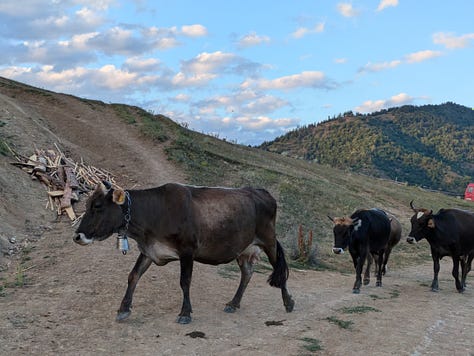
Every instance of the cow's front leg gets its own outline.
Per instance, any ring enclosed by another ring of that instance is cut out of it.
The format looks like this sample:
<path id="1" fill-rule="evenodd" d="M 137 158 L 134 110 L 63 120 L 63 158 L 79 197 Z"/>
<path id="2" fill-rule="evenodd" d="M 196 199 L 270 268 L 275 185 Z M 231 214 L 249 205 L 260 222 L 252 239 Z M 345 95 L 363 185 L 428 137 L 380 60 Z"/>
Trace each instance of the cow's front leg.
<path id="1" fill-rule="evenodd" d="M 364 254 L 365 255 L 361 255 L 354 261 L 356 272 L 356 279 L 353 288 L 353 293 L 355 294 L 359 294 L 360 292 L 360 288 L 362 284 L 362 272 L 364 263 L 367 256 Z"/>
<path id="2" fill-rule="evenodd" d="M 193 265 L 193 258 L 190 254 L 190 256 L 181 256 L 180 259 L 181 272 L 180 273 L 180 284 L 183 294 L 183 301 L 181 311 L 178 317 L 177 322 L 181 324 L 186 324 L 190 323 L 192 319 L 191 317 L 192 309 L 190 299 L 190 287 L 192 275 Z"/>
<path id="3" fill-rule="evenodd" d="M 459 267 L 460 261 L 459 257 L 453 257 L 453 267 L 452 274 L 455 280 L 456 289 L 457 289 L 459 293 L 465 292 L 464 291 L 464 286 L 459 279 Z"/>
<path id="4" fill-rule="evenodd" d="M 431 289 L 434 292 L 438 292 L 439 290 L 438 279 L 438 275 L 440 268 L 440 264 L 438 255 L 433 253 L 433 251 L 432 250 L 432 254 L 433 264 L 434 274 L 432 282 Z"/>
<path id="5" fill-rule="evenodd" d="M 116 321 L 121 321 L 129 317 L 131 313 L 131 308 L 132 304 L 133 294 L 139 279 L 146 271 L 153 261 L 148 257 L 142 254 L 140 254 L 136 262 L 134 267 L 130 273 L 128 277 L 128 286 L 124 297 L 122 301 L 116 317 Z"/>

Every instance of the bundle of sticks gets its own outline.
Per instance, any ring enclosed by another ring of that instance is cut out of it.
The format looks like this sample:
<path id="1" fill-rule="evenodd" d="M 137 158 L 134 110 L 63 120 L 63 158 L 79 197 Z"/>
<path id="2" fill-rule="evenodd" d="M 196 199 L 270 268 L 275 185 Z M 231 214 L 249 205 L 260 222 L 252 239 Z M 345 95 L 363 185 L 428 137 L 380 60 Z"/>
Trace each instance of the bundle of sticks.
<path id="1" fill-rule="evenodd" d="M 42 150 L 36 149 L 34 154 L 28 157 L 21 155 L 9 148 L 17 161 L 10 164 L 20 167 L 31 175 L 32 179 L 37 180 L 43 184 L 47 188 L 48 200 L 46 208 L 57 211 L 58 217 L 65 214 L 74 222 L 78 219 L 73 208 L 73 204 L 79 200 L 79 195 L 94 190 L 98 183 L 106 180 L 116 186 L 113 175 L 108 171 L 84 164 L 82 157 L 80 162 L 75 162 L 70 158 L 65 156 L 56 144 L 54 149 Z"/>

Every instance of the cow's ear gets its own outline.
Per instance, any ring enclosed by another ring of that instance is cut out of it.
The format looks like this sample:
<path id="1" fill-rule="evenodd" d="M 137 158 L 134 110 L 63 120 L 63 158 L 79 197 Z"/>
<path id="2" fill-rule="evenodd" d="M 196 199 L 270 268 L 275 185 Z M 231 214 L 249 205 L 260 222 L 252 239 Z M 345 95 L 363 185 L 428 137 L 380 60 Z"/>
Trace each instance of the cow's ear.
<path id="1" fill-rule="evenodd" d="M 435 228 L 435 223 L 433 218 L 432 218 L 428 220 L 428 222 L 427 226 L 430 228 Z"/>
<path id="2" fill-rule="evenodd" d="M 113 195 L 112 199 L 115 204 L 120 205 L 124 204 L 126 196 L 125 191 L 124 191 L 121 189 L 117 189 L 113 191 Z"/>

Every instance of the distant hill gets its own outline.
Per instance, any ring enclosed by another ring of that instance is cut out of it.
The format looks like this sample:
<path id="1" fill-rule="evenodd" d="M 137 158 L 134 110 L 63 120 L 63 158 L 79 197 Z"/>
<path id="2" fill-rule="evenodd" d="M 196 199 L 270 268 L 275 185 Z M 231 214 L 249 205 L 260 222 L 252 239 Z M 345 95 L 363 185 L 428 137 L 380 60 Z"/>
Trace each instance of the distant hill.
<path id="1" fill-rule="evenodd" d="M 259 148 L 289 156 L 366 174 L 373 176 L 406 182 L 410 184 L 461 194 L 468 182 L 473 180 L 474 174 L 474 109 L 450 102 L 441 105 L 405 106 L 384 110 L 366 115 L 349 112 L 327 121 L 298 128 L 270 142 L 264 142 Z"/>

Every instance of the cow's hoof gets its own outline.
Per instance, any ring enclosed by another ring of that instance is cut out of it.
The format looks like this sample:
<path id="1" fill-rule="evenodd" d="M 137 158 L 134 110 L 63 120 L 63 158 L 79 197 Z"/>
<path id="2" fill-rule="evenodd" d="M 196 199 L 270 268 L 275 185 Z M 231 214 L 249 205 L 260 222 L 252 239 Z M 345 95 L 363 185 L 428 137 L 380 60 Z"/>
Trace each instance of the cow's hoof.
<path id="1" fill-rule="evenodd" d="M 368 285 L 370 283 L 370 279 L 364 279 L 363 282 L 364 285 Z"/>
<path id="2" fill-rule="evenodd" d="M 190 323 L 192 319 L 191 316 L 179 316 L 177 320 L 177 323 L 182 324 L 188 324 Z"/>
<path id="3" fill-rule="evenodd" d="M 458 290 L 459 293 L 462 293 L 466 290 L 463 288 L 459 289 Z"/>
<path id="4" fill-rule="evenodd" d="M 376 287 L 382 287 L 382 282 L 376 282 Z"/>
<path id="5" fill-rule="evenodd" d="M 360 289 L 356 288 L 355 287 L 352 291 L 353 294 L 360 294 Z"/>
<path id="6" fill-rule="evenodd" d="M 116 321 L 119 322 L 120 322 L 126 319 L 130 316 L 131 312 L 132 311 L 125 311 L 123 312 L 118 312 L 117 316 L 116 317 Z"/>
<path id="7" fill-rule="evenodd" d="M 290 299 L 290 301 L 286 304 L 285 305 L 286 312 L 288 312 L 288 313 L 293 311 L 295 303 L 294 300 Z"/>
<path id="8" fill-rule="evenodd" d="M 237 308 L 235 306 L 227 304 L 224 309 L 224 312 L 229 313 L 233 313 L 235 312 Z"/>
<path id="9" fill-rule="evenodd" d="M 432 287 L 431 290 L 433 292 L 439 292 L 439 288 Z"/>

